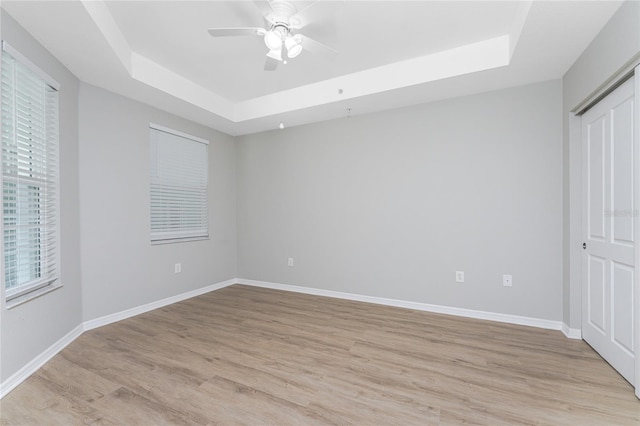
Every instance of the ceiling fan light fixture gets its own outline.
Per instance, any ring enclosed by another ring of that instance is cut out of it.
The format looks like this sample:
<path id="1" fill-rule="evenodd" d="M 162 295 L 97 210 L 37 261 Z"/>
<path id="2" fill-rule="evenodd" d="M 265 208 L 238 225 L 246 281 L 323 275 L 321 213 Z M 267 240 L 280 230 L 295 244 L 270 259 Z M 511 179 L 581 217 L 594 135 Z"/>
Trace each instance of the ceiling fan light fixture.
<path id="1" fill-rule="evenodd" d="M 295 58 L 301 54 L 303 50 L 307 50 L 311 53 L 320 53 L 326 56 L 338 54 L 335 50 L 304 35 L 295 32 L 307 24 L 306 19 L 299 16 L 296 7 L 288 0 L 263 0 L 259 1 L 254 2 L 268 4 L 270 11 L 263 14 L 265 27 L 231 27 L 209 28 L 208 33 L 213 37 L 248 36 L 260 36 L 268 49 L 264 66 L 264 71 L 274 71 L 280 65 L 286 64 L 289 59 Z M 305 10 L 312 5 L 316 4 L 320 0 L 312 0 L 305 6 Z"/>
<path id="2" fill-rule="evenodd" d="M 271 51 L 280 49 L 282 42 L 282 38 L 280 32 L 275 30 L 267 31 L 264 37 L 264 41 L 266 45 Z"/>
<path id="3" fill-rule="evenodd" d="M 276 48 L 278 49 L 272 49 L 267 53 L 267 57 L 277 60 L 282 62 L 282 52 L 280 48 Z"/>
<path id="4" fill-rule="evenodd" d="M 287 50 L 287 57 L 292 59 L 298 56 L 303 50 L 301 38 L 297 36 L 293 37 L 289 35 L 285 40 L 285 46 Z"/>

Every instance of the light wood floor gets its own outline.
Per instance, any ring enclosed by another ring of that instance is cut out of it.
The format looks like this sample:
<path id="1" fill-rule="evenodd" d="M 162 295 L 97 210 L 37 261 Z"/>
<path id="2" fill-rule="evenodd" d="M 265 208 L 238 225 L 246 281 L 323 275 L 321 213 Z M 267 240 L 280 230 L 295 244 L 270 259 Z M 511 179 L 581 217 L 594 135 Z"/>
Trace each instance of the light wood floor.
<path id="1" fill-rule="evenodd" d="M 457 424 L 640 425 L 640 405 L 630 386 L 584 342 L 569 340 L 558 332 L 347 301 L 236 285 L 82 334 L 83 335 L 1 401 L 1 424 L 73 425 L 78 424 L 227 424 L 312 425 L 316 424 L 399 425 Z"/>

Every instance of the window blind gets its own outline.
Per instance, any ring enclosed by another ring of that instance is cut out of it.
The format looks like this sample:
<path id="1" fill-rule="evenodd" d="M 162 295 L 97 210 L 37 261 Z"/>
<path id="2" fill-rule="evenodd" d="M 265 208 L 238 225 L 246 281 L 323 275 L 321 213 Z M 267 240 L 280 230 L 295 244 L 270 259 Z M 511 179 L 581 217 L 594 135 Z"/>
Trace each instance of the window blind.
<path id="1" fill-rule="evenodd" d="M 3 42 L 1 65 L 1 116 L 2 134 L 3 242 L 5 297 L 10 300 L 53 283 L 58 279 L 58 98 L 57 84 L 47 82 L 40 71 Z"/>
<path id="2" fill-rule="evenodd" d="M 208 237 L 208 141 L 156 125 L 150 125 L 150 142 L 151 163 L 150 186 L 151 242 L 168 242 L 204 238 Z"/>

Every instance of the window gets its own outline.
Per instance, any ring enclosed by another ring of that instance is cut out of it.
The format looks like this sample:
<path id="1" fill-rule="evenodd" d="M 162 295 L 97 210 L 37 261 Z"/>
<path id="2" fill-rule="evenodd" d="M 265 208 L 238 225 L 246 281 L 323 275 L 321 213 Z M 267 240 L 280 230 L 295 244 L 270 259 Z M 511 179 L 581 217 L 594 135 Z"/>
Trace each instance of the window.
<path id="1" fill-rule="evenodd" d="M 3 207 L 2 211 L 5 296 L 7 301 L 27 295 L 34 295 L 37 290 L 56 287 L 58 278 L 58 84 L 3 41 L 1 63 L 1 122 Z"/>
<path id="2" fill-rule="evenodd" d="M 151 228 L 151 242 L 162 243 L 208 238 L 208 141 L 152 124 L 150 128 L 150 150 L 151 156 L 150 191 Z"/>

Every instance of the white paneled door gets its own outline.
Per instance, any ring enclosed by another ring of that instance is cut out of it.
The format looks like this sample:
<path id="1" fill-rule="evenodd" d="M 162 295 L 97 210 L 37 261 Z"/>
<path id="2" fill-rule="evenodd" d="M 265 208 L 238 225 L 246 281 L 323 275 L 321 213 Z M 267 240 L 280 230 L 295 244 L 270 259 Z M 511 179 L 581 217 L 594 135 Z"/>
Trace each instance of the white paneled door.
<path id="1" fill-rule="evenodd" d="M 634 78 L 627 81 L 582 115 L 583 166 L 583 234 L 584 238 L 582 264 L 583 288 L 582 295 L 582 337 L 615 368 L 631 384 L 635 383 L 634 308 L 635 265 L 634 258 L 635 239 L 634 228 L 637 224 L 637 210 L 634 198 Z"/>

